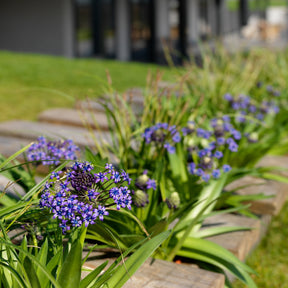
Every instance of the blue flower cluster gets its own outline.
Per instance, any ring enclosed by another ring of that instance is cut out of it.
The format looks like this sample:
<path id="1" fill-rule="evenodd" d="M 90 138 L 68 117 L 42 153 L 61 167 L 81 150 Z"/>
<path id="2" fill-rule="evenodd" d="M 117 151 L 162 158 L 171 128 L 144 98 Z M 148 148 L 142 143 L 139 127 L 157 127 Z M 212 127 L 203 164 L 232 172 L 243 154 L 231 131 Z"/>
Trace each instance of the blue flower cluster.
<path id="1" fill-rule="evenodd" d="M 228 93 L 224 95 L 224 99 L 229 102 L 229 106 L 235 111 L 237 111 L 238 116 L 237 114 L 236 120 L 237 122 L 242 123 L 246 122 L 247 117 L 245 116 L 249 116 L 251 117 L 263 121 L 266 114 L 271 113 L 277 114 L 279 112 L 279 108 L 274 100 L 268 101 L 263 101 L 260 103 L 253 102 L 251 98 L 249 96 L 240 94 L 238 97 L 234 97 L 230 94 Z"/>
<path id="2" fill-rule="evenodd" d="M 212 119 L 210 123 L 212 129 L 208 130 L 197 128 L 195 122 L 189 121 L 187 126 L 182 129 L 184 136 L 185 134 L 184 142 L 187 146 L 188 151 L 192 154 L 188 161 L 188 170 L 190 174 L 200 177 L 203 181 L 207 182 L 212 178 L 216 179 L 220 177 L 222 172 L 228 172 L 232 169 L 229 165 L 225 164 L 220 168 L 219 164 L 225 150 L 228 149 L 232 152 L 238 152 L 238 146 L 237 141 L 241 139 L 242 136 L 240 132 L 233 127 L 228 116 L 224 116 L 221 118 Z"/>
<path id="3" fill-rule="evenodd" d="M 118 210 L 126 207 L 131 210 L 132 199 L 128 187 L 123 185 L 126 183 L 129 185 L 131 180 L 128 174 L 123 170 L 119 172 L 110 164 L 106 164 L 105 169 L 101 172 L 93 173 L 94 166 L 88 162 L 75 162 L 71 167 L 67 167 L 62 171 L 52 173 L 49 180 L 46 183 L 41 195 L 40 203 L 40 207 L 48 209 L 53 213 L 53 218 L 59 219 L 63 233 L 70 230 L 73 227 L 79 227 L 84 224 L 86 227 L 90 224 L 94 224 L 97 218 L 103 222 L 104 216 L 109 214 L 107 210 L 114 205 Z"/>
<path id="4" fill-rule="evenodd" d="M 142 207 L 146 206 L 149 202 L 149 197 L 147 193 L 147 192 L 149 189 L 153 189 L 155 191 L 157 187 L 156 181 L 154 179 L 150 179 L 147 174 L 149 172 L 146 170 L 144 170 L 143 174 L 136 179 L 135 184 L 136 189 L 138 189 L 133 192 L 133 204 L 134 204 L 138 207 Z"/>
<path id="5" fill-rule="evenodd" d="M 32 144 L 27 151 L 27 157 L 29 161 L 33 161 L 37 165 L 41 164 L 44 165 L 55 165 L 55 166 L 59 165 L 61 160 L 76 160 L 77 158 L 76 152 L 80 150 L 79 147 L 74 144 L 72 140 L 63 140 L 49 141 L 44 137 L 42 136 L 37 139 L 37 141 Z"/>
<path id="6" fill-rule="evenodd" d="M 280 91 L 276 89 L 272 86 L 271 85 L 267 85 L 266 87 L 266 91 L 272 95 L 272 96 L 279 97 L 281 95 Z"/>
<path id="7" fill-rule="evenodd" d="M 164 145 L 164 148 L 170 153 L 175 153 L 175 143 L 177 143 L 181 141 L 181 136 L 177 129 L 175 125 L 171 126 L 170 126 L 166 123 L 157 123 L 157 124 L 148 128 L 147 127 L 142 135 L 143 139 L 144 138 L 146 143 L 152 143 Z"/>
<path id="8" fill-rule="evenodd" d="M 215 161 L 215 158 L 219 159 L 210 151 L 206 153 L 206 155 L 200 158 L 200 161 L 197 166 L 196 163 L 192 162 L 188 163 L 188 169 L 189 173 L 193 175 L 198 176 L 204 181 L 207 182 L 213 177 L 214 179 L 218 179 L 221 175 L 221 170 L 226 173 L 230 171 L 231 167 L 227 164 L 223 164 L 222 169 L 219 169 L 217 161 Z"/>

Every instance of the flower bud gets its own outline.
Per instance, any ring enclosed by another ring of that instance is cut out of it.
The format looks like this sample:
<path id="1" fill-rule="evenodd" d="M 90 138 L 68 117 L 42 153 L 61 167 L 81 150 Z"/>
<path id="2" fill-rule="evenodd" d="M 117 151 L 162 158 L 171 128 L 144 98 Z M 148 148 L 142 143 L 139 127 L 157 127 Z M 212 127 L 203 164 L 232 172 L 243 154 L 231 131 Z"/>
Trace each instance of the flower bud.
<path id="1" fill-rule="evenodd" d="M 136 190 L 134 193 L 133 201 L 135 205 L 139 207 L 144 207 L 148 202 L 149 204 L 149 201 L 147 193 L 146 193 L 142 190 Z"/>
<path id="2" fill-rule="evenodd" d="M 201 139 L 201 144 L 205 149 L 205 147 L 209 147 L 209 143 L 210 144 L 208 140 L 209 139 Z"/>
<path id="3" fill-rule="evenodd" d="M 185 144 L 189 147 L 194 147 L 196 144 L 195 139 L 192 137 L 185 137 L 184 140 L 184 144 Z"/>
<path id="4" fill-rule="evenodd" d="M 149 176 L 148 178 L 147 174 L 143 174 L 137 178 L 137 183 L 140 185 L 146 185 L 146 184 L 149 179 Z"/>
<path id="5" fill-rule="evenodd" d="M 180 204 L 180 198 L 178 193 L 177 192 L 173 192 L 170 196 L 170 197 L 166 199 L 167 207 L 168 205 L 169 209 L 173 209 L 171 208 L 175 209 L 178 208 Z"/>
<path id="6" fill-rule="evenodd" d="M 223 124 L 223 120 L 221 119 L 217 119 L 216 126 L 222 126 Z"/>
<path id="7" fill-rule="evenodd" d="M 258 142 L 258 137 L 259 139 L 258 133 L 254 132 L 252 132 L 248 137 L 248 141 L 252 143 L 254 143 Z"/>
<path id="8" fill-rule="evenodd" d="M 195 129 L 195 123 L 192 121 L 188 121 L 187 124 L 187 128 L 192 131 L 196 130 Z"/>
<path id="9" fill-rule="evenodd" d="M 204 164 L 209 164 L 210 163 L 212 159 L 209 157 L 204 157 L 203 160 Z"/>

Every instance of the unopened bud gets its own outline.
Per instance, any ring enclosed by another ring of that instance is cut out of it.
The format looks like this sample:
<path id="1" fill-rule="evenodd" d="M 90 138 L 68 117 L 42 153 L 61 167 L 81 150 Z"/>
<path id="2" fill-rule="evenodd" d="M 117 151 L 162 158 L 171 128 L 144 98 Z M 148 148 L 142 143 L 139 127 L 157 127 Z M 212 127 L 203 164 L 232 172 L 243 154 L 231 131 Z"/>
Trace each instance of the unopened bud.
<path id="1" fill-rule="evenodd" d="M 258 133 L 255 132 L 251 133 L 248 137 L 248 141 L 252 143 L 258 142 L 258 137 L 259 139 Z"/>
<path id="2" fill-rule="evenodd" d="M 168 205 L 169 209 L 173 209 L 171 208 L 175 209 L 178 208 L 180 204 L 180 198 L 178 193 L 177 192 L 173 192 L 170 196 L 170 197 L 166 199 L 167 207 Z"/>
<path id="3" fill-rule="evenodd" d="M 203 160 L 204 164 L 209 164 L 210 163 L 212 159 L 209 157 L 204 157 Z"/>
<path id="4" fill-rule="evenodd" d="M 204 148 L 209 146 L 210 143 L 209 143 L 208 139 L 203 139 L 205 138 L 201 139 L 201 144 Z"/>
<path id="5" fill-rule="evenodd" d="M 136 206 L 140 207 L 144 207 L 149 201 L 147 193 L 143 192 L 145 191 L 140 190 L 136 190 L 134 193 L 133 201 Z"/>
<path id="6" fill-rule="evenodd" d="M 149 179 L 150 178 L 146 175 L 148 174 L 143 174 L 137 178 L 137 183 L 139 183 L 141 185 L 145 185 Z"/>

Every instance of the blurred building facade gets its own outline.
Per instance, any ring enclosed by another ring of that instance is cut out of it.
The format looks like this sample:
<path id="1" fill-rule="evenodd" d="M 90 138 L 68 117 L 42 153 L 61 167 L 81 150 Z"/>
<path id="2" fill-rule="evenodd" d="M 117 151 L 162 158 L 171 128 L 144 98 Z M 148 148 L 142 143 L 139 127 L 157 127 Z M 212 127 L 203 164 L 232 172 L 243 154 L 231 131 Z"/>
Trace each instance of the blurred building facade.
<path id="1" fill-rule="evenodd" d="M 13 0 L 11 1 L 0 1 L 0 49 L 13 51 L 39 53 L 58 55 L 69 57 L 93 57 L 117 59 L 124 61 L 135 61 L 164 63 L 164 47 L 180 58 L 186 55 L 196 46 L 199 41 L 209 41 L 216 37 L 223 37 L 230 33 L 236 33 L 240 31 L 242 26 L 246 24 L 250 13 L 249 2 L 256 1 L 260 7 L 252 10 L 265 18 L 263 4 L 266 0 L 48 0 Z"/>

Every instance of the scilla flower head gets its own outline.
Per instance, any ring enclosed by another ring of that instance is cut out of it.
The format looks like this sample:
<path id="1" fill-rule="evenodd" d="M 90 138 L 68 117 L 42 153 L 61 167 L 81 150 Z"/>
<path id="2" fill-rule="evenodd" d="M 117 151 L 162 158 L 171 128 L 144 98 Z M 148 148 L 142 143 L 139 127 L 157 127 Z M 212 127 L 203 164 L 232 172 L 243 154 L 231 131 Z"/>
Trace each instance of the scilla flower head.
<path id="1" fill-rule="evenodd" d="M 146 143 L 153 143 L 157 146 L 158 145 L 163 145 L 164 148 L 170 153 L 175 153 L 175 143 L 177 143 L 181 141 L 181 136 L 176 127 L 176 126 L 172 125 L 172 126 L 168 125 L 168 123 L 157 123 L 157 124 L 148 128 L 147 127 L 142 135 L 142 136 L 145 140 Z"/>
<path id="2" fill-rule="evenodd" d="M 80 151 L 79 147 L 74 144 L 72 140 L 48 140 L 42 136 L 37 139 L 37 141 L 32 144 L 27 151 L 27 157 L 29 161 L 33 161 L 35 165 L 43 164 L 41 165 L 52 165 L 56 166 L 60 164 L 63 160 L 77 160 L 77 151 Z"/>
<path id="3" fill-rule="evenodd" d="M 228 150 L 232 152 L 237 152 L 238 148 L 237 142 L 242 138 L 242 134 L 232 126 L 230 117 L 226 115 L 215 118 L 211 120 L 209 130 L 207 130 L 197 127 L 195 131 L 194 135 L 185 134 L 183 143 L 187 146 L 188 153 L 188 163 L 187 165 L 188 171 L 193 177 L 198 178 L 205 182 L 209 182 L 211 180 L 220 178 L 223 173 L 227 173 L 228 172 L 220 167 L 224 164 L 223 161 L 224 153 L 230 153 Z M 188 144 L 191 140 L 193 136 L 193 150 Z M 188 142 L 186 138 L 190 138 Z M 245 98 L 247 102 L 249 101 Z"/>
<path id="4" fill-rule="evenodd" d="M 93 173 L 94 166 L 88 162 L 75 162 L 70 166 L 61 171 L 52 173 L 49 180 L 46 183 L 41 195 L 40 207 L 48 209 L 53 214 L 53 218 L 57 218 L 64 233 L 75 227 L 79 227 L 83 225 L 87 226 L 90 224 L 94 224 L 97 219 L 103 221 L 105 216 L 109 214 L 108 209 L 116 206 L 117 210 L 124 208 L 131 209 L 132 199 L 130 195 L 130 191 L 126 185 L 131 182 L 128 175 L 125 171 L 119 172 L 111 164 L 107 164 L 103 171 L 97 173 Z"/>

